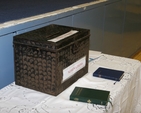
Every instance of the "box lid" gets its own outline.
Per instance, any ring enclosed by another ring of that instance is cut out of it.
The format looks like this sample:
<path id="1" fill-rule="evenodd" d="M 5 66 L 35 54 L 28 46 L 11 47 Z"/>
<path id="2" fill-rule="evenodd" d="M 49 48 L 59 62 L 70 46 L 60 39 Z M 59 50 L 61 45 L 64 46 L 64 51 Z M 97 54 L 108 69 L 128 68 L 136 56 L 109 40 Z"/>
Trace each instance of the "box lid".
<path id="1" fill-rule="evenodd" d="M 90 35 L 90 30 L 81 28 L 77 28 L 73 27 L 64 26 L 52 24 L 51 25 L 37 29 L 32 31 L 15 36 L 14 37 L 14 43 L 18 43 L 26 45 L 35 46 L 45 48 L 49 49 L 47 48 L 49 48 L 53 50 L 59 49 L 60 48 L 64 46 L 72 43 L 76 41 L 77 40 L 82 40 L 80 39 L 86 36 Z"/>

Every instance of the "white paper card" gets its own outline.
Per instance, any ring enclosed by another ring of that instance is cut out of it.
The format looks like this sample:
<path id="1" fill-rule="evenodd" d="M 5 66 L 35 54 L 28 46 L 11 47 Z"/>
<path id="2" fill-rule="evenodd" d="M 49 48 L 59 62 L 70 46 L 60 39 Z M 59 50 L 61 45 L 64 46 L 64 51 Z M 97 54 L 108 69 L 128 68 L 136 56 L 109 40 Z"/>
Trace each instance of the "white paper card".
<path id="1" fill-rule="evenodd" d="M 78 71 L 84 67 L 85 67 L 86 63 L 86 56 L 83 57 L 74 63 L 69 66 L 63 70 L 63 78 L 62 82 L 63 82 L 72 76 Z"/>
<path id="2" fill-rule="evenodd" d="M 47 41 L 57 42 L 72 35 L 77 33 L 79 31 L 75 30 L 72 30 L 64 34 L 50 40 Z"/>

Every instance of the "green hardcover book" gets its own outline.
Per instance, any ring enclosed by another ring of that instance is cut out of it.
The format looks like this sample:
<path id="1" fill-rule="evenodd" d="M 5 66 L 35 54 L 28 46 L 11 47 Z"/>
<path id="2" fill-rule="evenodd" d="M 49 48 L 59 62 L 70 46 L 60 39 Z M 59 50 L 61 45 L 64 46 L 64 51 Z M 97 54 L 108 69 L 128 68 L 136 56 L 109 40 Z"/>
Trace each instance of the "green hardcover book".
<path id="1" fill-rule="evenodd" d="M 110 91 L 100 90 L 87 88 L 79 87 L 75 87 L 75 88 L 71 94 L 70 96 L 70 100 L 82 102 L 92 103 L 95 104 L 104 105 L 106 106 L 109 100 Z"/>

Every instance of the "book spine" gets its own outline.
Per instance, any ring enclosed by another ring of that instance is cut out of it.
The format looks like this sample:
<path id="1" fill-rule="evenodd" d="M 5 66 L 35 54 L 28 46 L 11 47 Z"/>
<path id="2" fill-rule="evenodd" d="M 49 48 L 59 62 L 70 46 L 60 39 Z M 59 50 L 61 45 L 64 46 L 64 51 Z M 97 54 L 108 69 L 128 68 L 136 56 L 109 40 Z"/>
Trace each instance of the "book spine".
<path id="1" fill-rule="evenodd" d="M 113 80 L 118 81 L 120 80 L 114 77 L 112 77 L 101 75 L 93 74 L 93 76 L 101 78 L 102 78 Z"/>
<path id="2" fill-rule="evenodd" d="M 101 105 L 107 105 L 107 103 L 108 102 L 99 100 L 87 98 L 75 97 L 71 96 L 70 99 L 71 100 L 80 102 L 84 102 L 89 103 Z"/>

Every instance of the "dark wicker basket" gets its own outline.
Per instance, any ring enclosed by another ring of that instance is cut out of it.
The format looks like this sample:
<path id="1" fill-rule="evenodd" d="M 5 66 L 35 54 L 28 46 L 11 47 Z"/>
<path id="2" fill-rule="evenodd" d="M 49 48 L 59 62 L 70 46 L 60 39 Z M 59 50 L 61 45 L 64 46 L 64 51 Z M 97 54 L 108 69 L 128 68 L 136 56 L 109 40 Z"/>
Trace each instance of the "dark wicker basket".
<path id="1" fill-rule="evenodd" d="M 14 48 L 15 73 L 15 83 L 22 86 L 39 91 L 49 94 L 53 95 L 57 95 L 60 93 L 85 74 L 88 72 L 88 62 L 89 42 L 90 30 L 58 25 L 50 25 L 45 27 L 25 33 L 18 35 L 13 38 Z M 79 59 L 84 58 L 85 58 L 86 64 L 86 65 L 75 73 L 69 78 L 63 81 L 63 70 L 79 60 Z M 48 41 L 55 38 L 70 31 L 71 30 L 77 30 L 78 32 L 59 41 L 56 42 Z"/>

